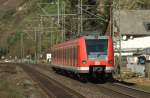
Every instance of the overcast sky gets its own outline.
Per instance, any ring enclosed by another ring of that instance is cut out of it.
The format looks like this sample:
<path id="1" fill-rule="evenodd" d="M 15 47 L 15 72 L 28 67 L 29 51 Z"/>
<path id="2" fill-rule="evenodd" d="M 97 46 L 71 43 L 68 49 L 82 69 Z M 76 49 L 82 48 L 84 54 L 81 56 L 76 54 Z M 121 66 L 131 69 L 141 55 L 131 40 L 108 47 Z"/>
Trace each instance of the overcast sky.
<path id="1" fill-rule="evenodd" d="M 128 41 L 122 41 L 122 48 L 145 48 L 150 47 L 150 37 L 144 37 L 140 38 L 136 38 L 132 40 L 129 39 Z"/>

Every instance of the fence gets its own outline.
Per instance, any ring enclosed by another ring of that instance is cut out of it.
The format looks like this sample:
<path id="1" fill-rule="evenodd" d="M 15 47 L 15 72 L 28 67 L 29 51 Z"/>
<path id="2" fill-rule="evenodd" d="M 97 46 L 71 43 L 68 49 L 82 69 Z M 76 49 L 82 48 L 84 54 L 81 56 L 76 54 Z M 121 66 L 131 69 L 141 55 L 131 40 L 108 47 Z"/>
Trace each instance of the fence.
<path id="1" fill-rule="evenodd" d="M 150 62 L 146 62 L 145 71 L 145 76 L 149 78 L 150 78 Z"/>

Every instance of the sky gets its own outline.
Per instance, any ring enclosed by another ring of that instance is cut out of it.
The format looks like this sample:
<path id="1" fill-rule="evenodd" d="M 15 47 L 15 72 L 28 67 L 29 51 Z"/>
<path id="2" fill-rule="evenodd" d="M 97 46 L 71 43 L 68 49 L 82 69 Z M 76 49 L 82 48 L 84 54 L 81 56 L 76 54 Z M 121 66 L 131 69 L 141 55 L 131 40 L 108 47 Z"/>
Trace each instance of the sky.
<path id="1" fill-rule="evenodd" d="M 122 41 L 121 44 L 122 42 L 122 46 L 120 47 L 125 48 L 145 48 L 150 47 L 150 37 L 144 37 L 140 38 L 135 38 L 132 40 L 130 39 L 126 41 Z"/>

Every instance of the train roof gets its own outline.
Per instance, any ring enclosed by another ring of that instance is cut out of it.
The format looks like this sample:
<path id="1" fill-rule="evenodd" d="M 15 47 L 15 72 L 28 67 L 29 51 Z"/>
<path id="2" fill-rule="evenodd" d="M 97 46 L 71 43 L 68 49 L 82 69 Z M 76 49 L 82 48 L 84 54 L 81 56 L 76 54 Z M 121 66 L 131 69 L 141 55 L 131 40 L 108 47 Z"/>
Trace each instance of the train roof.
<path id="1" fill-rule="evenodd" d="M 91 36 L 82 36 L 86 39 L 108 39 L 109 36 L 104 36 L 92 35 L 93 36 L 89 35 Z"/>
<path id="2" fill-rule="evenodd" d="M 79 44 L 78 43 L 80 39 L 85 39 L 83 38 L 88 39 L 108 39 L 110 37 L 108 36 L 103 36 L 97 35 L 99 36 L 93 35 L 89 35 L 87 36 L 80 36 L 79 38 L 68 40 L 66 41 L 53 46 L 55 48 L 60 47 L 64 47 L 64 45 L 70 45 L 68 44 L 73 45 Z"/>
<path id="3" fill-rule="evenodd" d="M 64 45 L 69 44 L 74 45 L 72 44 L 77 44 L 80 38 L 76 38 L 78 39 L 73 39 L 65 41 L 61 43 L 57 44 L 53 46 L 55 48 L 60 47 L 64 47 Z"/>

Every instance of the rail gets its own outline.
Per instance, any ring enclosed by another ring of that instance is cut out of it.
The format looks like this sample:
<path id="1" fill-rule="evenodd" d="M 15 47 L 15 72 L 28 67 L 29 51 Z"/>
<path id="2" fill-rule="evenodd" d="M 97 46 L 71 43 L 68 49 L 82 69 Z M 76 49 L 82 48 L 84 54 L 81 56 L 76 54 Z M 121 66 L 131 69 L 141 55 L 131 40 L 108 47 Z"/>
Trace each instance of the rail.
<path id="1" fill-rule="evenodd" d="M 57 81 L 49 77 L 38 71 L 30 66 L 26 65 L 21 65 L 21 67 L 28 73 L 26 74 L 30 74 L 28 75 L 32 77 L 31 78 L 39 84 L 39 85 L 46 93 L 50 98 L 87 98 L 85 97 L 79 93 L 75 91 L 70 88 L 67 87 L 63 85 Z"/>

